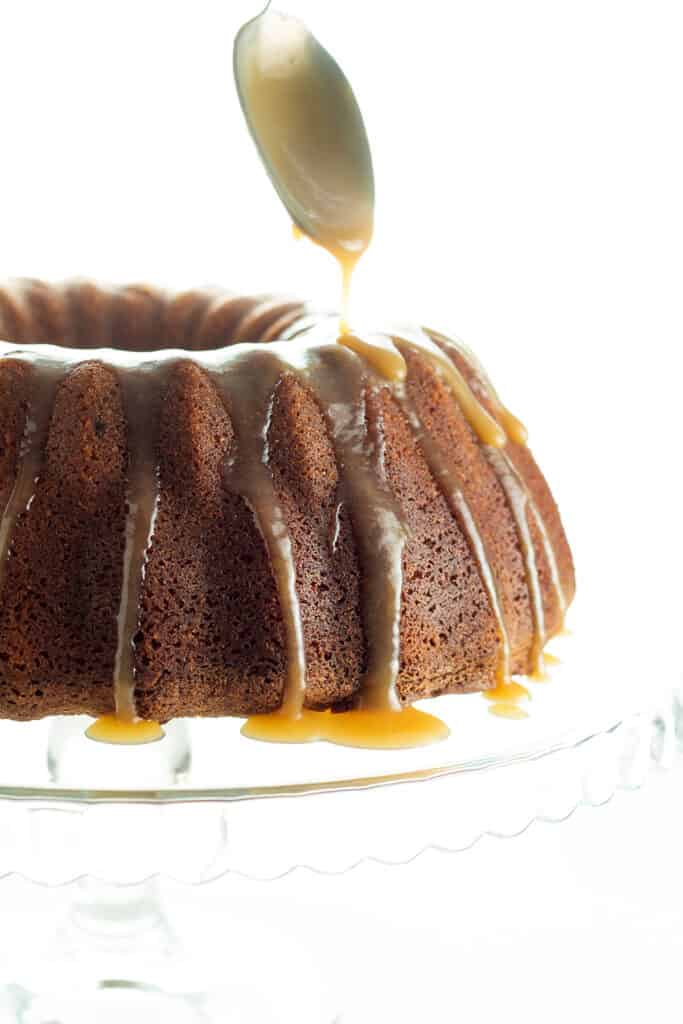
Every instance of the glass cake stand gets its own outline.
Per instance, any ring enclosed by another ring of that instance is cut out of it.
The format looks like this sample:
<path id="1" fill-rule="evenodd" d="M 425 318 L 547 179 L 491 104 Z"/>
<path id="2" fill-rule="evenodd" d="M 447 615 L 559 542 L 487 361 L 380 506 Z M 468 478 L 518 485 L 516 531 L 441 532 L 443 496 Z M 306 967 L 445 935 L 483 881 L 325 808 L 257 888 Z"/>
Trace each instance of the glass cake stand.
<path id="1" fill-rule="evenodd" d="M 260 922 L 231 934 L 229 918 L 221 935 L 174 935 L 158 898 L 157 881 L 164 876 L 193 885 L 207 884 L 229 872 L 250 878 L 275 879 L 303 867 L 322 873 L 345 872 L 368 858 L 388 865 L 406 863 L 427 849 L 464 851 L 485 835 L 512 838 L 536 821 L 561 822 L 582 805 L 603 805 L 620 788 L 639 787 L 651 771 L 667 766 L 683 746 L 683 697 L 673 671 L 648 659 L 641 667 L 630 653 L 627 665 L 601 655 L 602 643 L 590 639 L 591 614 L 581 619 L 577 611 L 572 618 L 573 635 L 556 639 L 551 646 L 560 659 L 549 683 L 529 684 L 528 718 L 512 721 L 493 717 L 481 695 L 437 699 L 425 705 L 449 724 L 452 736 L 440 744 L 416 750 L 368 751 L 317 744 L 295 746 L 263 744 L 242 738 L 237 720 L 173 722 L 160 743 L 134 748 L 109 747 L 83 738 L 88 719 L 56 719 L 26 724 L 0 723 L 0 877 L 19 875 L 45 887 L 72 884 L 73 900 L 68 916 L 55 926 L 43 950 L 4 969 L 4 1020 L 35 1024 L 154 1020 L 170 1022 L 333 1022 L 339 1005 L 307 977 L 305 1005 L 299 984 L 305 953 Z M 268 964 L 269 993 L 261 982 L 265 958 Z"/>

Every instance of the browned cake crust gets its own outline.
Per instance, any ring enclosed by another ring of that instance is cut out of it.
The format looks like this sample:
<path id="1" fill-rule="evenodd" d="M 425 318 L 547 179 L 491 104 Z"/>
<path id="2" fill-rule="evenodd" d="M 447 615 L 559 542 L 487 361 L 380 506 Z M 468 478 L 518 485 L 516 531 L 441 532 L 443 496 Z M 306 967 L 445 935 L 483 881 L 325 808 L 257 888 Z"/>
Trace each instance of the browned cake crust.
<path id="1" fill-rule="evenodd" d="M 144 575 L 134 649 L 136 703 L 139 716 L 162 721 L 181 716 L 248 714 L 276 709 L 283 699 L 287 659 L 281 604 L 266 547 L 247 502 L 225 486 L 223 467 L 237 444 L 233 423 L 209 373 L 189 356 L 173 362 L 160 393 L 149 392 L 159 471 L 158 507 Z M 6 540 L 0 584 L 0 716 L 20 720 L 75 713 L 97 715 L 114 710 L 113 682 L 126 526 L 127 476 L 132 454 L 119 381 L 112 367 L 86 356 L 57 385 L 37 480 L 29 507 L 20 511 Z M 409 533 L 403 556 L 398 691 L 403 700 L 494 686 L 501 640 L 484 583 L 465 531 L 431 472 L 415 434 L 389 388 L 367 392 L 367 412 L 382 429 L 385 475 Z M 348 705 L 358 693 L 368 656 L 362 604 L 362 569 L 351 515 L 338 499 L 339 471 L 326 421 L 315 395 L 293 374 L 283 373 L 276 388 L 268 432 L 269 470 L 292 544 L 306 657 L 306 706 L 317 708 Z M 31 281 L 12 291 L 0 289 L 0 338 L 19 344 L 52 343 L 83 349 L 112 346 L 140 351 L 171 348 L 204 350 L 277 338 L 303 314 L 301 304 L 189 292 L 171 299 L 143 286 L 110 291 L 85 283 L 59 290 Z M 433 365 L 417 352 L 407 353 L 407 394 L 444 459 L 453 465 L 485 541 L 509 637 L 513 672 L 529 671 L 534 632 L 533 611 L 519 534 L 507 495 L 485 449 Z M 8 355 L 0 360 L 0 509 L 10 504 L 26 425 L 34 370 L 28 361 Z M 553 497 L 528 448 L 508 442 L 507 451 L 540 512 L 555 553 L 561 588 L 568 603 L 575 591 L 572 559 Z M 546 638 L 561 628 L 562 609 L 537 521 L 527 516 L 541 585 Z M 495 411 L 472 366 L 443 339 L 437 339 L 487 407 Z"/>

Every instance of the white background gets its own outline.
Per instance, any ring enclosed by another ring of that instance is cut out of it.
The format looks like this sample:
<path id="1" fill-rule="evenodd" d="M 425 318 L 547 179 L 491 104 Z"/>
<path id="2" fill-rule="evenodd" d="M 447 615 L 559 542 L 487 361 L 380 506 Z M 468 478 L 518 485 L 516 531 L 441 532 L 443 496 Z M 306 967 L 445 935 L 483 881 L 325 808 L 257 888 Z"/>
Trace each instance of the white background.
<path id="1" fill-rule="evenodd" d="M 683 340 L 682 32 L 680 3 L 661 0 L 493 0 L 405 3 L 318 0 L 311 21 L 348 71 L 364 109 L 375 155 L 378 201 L 376 244 L 357 277 L 356 308 L 380 320 L 410 317 L 456 330 L 487 363 L 508 403 L 522 414 L 561 504 L 577 554 L 580 587 L 643 614 L 646 627 L 604 637 L 616 651 L 667 651 L 673 679 L 680 670 L 680 351 Z M 254 9 L 231 0 L 82 2 L 78 0 L 0 0 L 0 92 L 3 119 L 0 170 L 0 275 L 91 276 L 117 281 L 148 279 L 180 287 L 217 281 L 230 287 L 297 292 L 322 303 L 335 303 L 334 268 L 312 247 L 296 243 L 245 134 L 231 83 L 231 42 L 236 25 Z M 583 813 L 575 822 L 447 860 L 423 860 L 407 870 L 361 872 L 337 883 L 290 879 L 272 897 L 284 911 L 300 903 L 299 921 L 329 934 L 331 955 L 348 957 L 350 1021 L 488 1019 L 488 1014 L 529 1021 L 663 1017 L 676 1014 L 683 919 L 680 891 L 680 771 L 610 809 Z M 249 900 L 229 881 L 212 890 L 211 903 Z M 3 887 L 8 906 L 28 905 L 29 897 Z"/>

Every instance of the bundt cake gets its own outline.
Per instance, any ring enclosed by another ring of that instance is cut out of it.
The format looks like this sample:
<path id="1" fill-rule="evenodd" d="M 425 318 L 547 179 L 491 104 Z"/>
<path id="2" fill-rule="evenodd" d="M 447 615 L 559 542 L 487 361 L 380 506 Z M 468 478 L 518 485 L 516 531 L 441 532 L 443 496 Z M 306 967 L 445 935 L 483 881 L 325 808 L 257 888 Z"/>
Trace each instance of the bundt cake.
<path id="1" fill-rule="evenodd" d="M 57 288 L 31 280 L 0 290 L 0 651 L 0 717 L 23 720 L 77 713 L 166 721 L 174 717 L 238 715 L 284 710 L 394 706 L 434 695 L 482 690 L 540 667 L 545 640 L 560 630 L 574 587 L 572 559 L 554 500 L 514 418 L 504 409 L 481 369 L 462 345 L 428 330 L 375 339 L 348 338 L 338 345 L 333 324 L 298 303 L 191 291 L 174 297 L 147 287 L 104 289 L 84 282 Z"/>

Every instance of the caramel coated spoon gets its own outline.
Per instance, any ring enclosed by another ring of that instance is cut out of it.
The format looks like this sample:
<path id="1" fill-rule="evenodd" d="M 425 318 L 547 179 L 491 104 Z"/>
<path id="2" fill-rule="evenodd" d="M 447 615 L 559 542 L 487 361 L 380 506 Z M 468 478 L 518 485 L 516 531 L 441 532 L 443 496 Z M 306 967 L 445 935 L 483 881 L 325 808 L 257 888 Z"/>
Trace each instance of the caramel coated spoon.
<path id="1" fill-rule="evenodd" d="M 271 10 L 269 5 L 262 13 L 241 27 L 234 44 L 234 76 L 243 112 L 262 161 L 279 196 L 297 228 L 328 250 L 339 262 L 347 278 L 372 238 L 374 214 L 374 178 L 370 149 L 362 116 L 349 82 L 340 67 L 299 18 Z"/>

